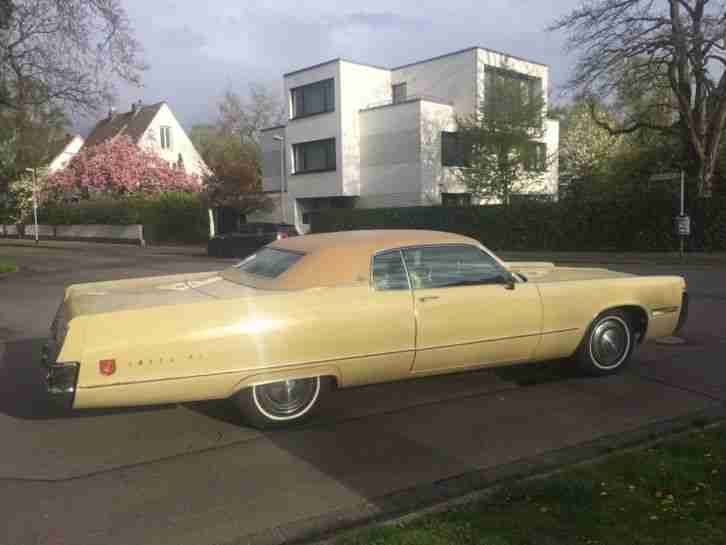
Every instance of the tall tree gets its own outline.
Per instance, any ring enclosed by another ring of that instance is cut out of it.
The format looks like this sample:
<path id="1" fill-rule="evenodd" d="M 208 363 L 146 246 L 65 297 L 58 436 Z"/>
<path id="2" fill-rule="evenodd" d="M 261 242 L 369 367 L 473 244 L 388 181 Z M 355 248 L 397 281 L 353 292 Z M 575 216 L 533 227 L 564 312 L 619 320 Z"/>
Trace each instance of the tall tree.
<path id="1" fill-rule="evenodd" d="M 485 87 L 485 100 L 474 114 L 457 118 L 458 132 L 450 136 L 444 134 L 443 153 L 449 156 L 442 159 L 446 163 L 465 167 L 454 170 L 457 180 L 465 185 L 470 193 L 478 199 L 495 199 L 508 205 L 513 194 L 536 192 L 541 184 L 543 172 L 547 168 L 548 160 L 545 145 L 539 142 L 545 135 L 545 101 L 537 81 L 506 70 L 497 70 L 488 74 Z"/>
<path id="2" fill-rule="evenodd" d="M 561 115 L 559 157 L 560 176 L 586 182 L 591 179 L 599 177 L 608 173 L 616 156 L 620 153 L 627 144 L 625 135 L 613 135 L 596 123 L 591 114 L 593 107 L 598 118 L 612 122 L 616 121 L 613 116 L 603 105 L 595 105 L 588 100 L 578 100 L 562 111 Z"/>
<path id="3" fill-rule="evenodd" d="M 654 131 L 679 136 L 687 153 L 684 160 L 698 180 L 699 190 L 704 194 L 710 194 L 726 117 L 726 2 L 722 0 L 590 0 L 553 23 L 549 29 L 568 32 L 568 48 L 580 54 L 569 88 L 594 95 L 605 101 L 611 101 L 622 95 L 623 84 L 644 98 L 639 107 L 626 110 L 616 122 L 596 117 L 597 122 L 613 134 L 623 134 L 641 131 Z"/>
<path id="4" fill-rule="evenodd" d="M 146 67 L 140 58 L 143 50 L 135 38 L 128 18 L 120 0 L 0 0 L 0 108 L 22 109 L 50 103 L 61 106 L 71 111 L 92 112 L 110 100 L 113 93 L 113 79 L 118 78 L 134 84 L 140 83 L 140 73 Z"/>
<path id="5" fill-rule="evenodd" d="M 212 207 L 225 206 L 234 208 L 243 214 L 266 209 L 271 205 L 269 199 L 261 190 L 261 178 L 259 152 L 258 146 L 253 142 L 240 140 L 239 134 L 230 133 L 213 125 L 197 125 L 190 132 L 190 138 L 201 155 L 210 170 L 203 178 L 203 195 Z"/>
<path id="6" fill-rule="evenodd" d="M 269 88 L 263 84 L 253 82 L 249 86 L 249 96 L 244 100 L 240 95 L 232 91 L 227 91 L 218 106 L 219 112 L 219 130 L 227 134 L 234 135 L 258 144 L 261 129 L 279 124 L 284 121 L 284 109 L 282 99 Z"/>

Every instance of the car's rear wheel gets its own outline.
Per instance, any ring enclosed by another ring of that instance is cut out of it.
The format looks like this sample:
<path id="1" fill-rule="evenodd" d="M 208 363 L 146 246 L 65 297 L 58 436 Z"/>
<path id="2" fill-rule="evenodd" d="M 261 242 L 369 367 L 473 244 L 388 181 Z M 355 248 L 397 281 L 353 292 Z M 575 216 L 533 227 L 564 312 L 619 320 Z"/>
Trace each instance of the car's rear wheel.
<path id="1" fill-rule="evenodd" d="M 299 422 L 309 417 L 318 405 L 323 387 L 323 382 L 320 376 L 310 378 L 294 379 L 252 386 L 239 392 L 235 398 L 245 420 L 257 428 L 267 429 L 285 426 L 294 422 Z"/>
<path id="2" fill-rule="evenodd" d="M 612 374 L 622 369 L 630 360 L 634 347 L 634 340 L 633 329 L 626 314 L 617 310 L 610 310 L 599 315 L 591 325 L 576 354 L 580 366 L 586 373 L 599 376 Z"/>

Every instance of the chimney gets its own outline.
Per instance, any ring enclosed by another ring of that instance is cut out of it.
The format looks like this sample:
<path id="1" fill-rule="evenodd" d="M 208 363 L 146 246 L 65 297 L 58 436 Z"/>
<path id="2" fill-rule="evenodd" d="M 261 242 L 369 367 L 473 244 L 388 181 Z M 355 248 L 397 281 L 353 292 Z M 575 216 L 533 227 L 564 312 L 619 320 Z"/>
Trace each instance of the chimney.
<path id="1" fill-rule="evenodd" d="M 142 102 L 139 98 L 139 100 L 131 104 L 131 113 L 135 115 L 135 114 L 139 112 L 142 106 Z"/>
<path id="2" fill-rule="evenodd" d="M 116 112 L 116 108 L 112 106 L 109 109 L 108 115 L 108 119 L 111 120 L 115 116 Z"/>

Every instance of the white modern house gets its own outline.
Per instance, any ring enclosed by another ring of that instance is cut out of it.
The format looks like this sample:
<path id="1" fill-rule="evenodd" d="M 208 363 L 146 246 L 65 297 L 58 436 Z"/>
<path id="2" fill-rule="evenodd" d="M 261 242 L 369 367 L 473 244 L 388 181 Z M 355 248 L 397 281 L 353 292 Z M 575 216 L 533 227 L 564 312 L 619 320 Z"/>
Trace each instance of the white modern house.
<path id="1" fill-rule="evenodd" d="M 277 207 L 273 212 L 248 219 L 295 223 L 299 231 L 306 232 L 310 226 L 308 212 L 328 208 L 367 208 L 470 203 L 472 198 L 455 179 L 453 170 L 463 165 L 456 136 L 456 117 L 476 113 L 486 97 L 487 78 L 512 78 L 533 91 L 541 91 L 546 100 L 549 83 L 549 68 L 544 65 L 478 47 L 470 48 L 394 68 L 378 67 L 342 59 L 337 59 L 284 74 L 284 88 L 289 122 L 285 125 L 263 130 L 261 141 L 263 156 L 263 189 L 272 195 Z M 558 121 L 547 119 L 543 138 L 536 146 L 536 157 L 556 157 L 559 137 Z M 558 173 L 557 161 L 543 161 L 541 181 L 531 192 L 556 198 Z"/>

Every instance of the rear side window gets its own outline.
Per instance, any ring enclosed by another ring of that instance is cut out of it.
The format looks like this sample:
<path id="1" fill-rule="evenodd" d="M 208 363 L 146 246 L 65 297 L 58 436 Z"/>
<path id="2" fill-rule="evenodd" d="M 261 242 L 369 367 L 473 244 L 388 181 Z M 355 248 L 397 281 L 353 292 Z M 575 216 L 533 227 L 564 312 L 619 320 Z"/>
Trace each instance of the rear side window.
<path id="1" fill-rule="evenodd" d="M 293 265 L 303 257 L 303 254 L 270 248 L 263 248 L 240 263 L 237 267 L 241 272 L 266 278 L 276 278 L 288 270 Z"/>
<path id="2" fill-rule="evenodd" d="M 423 289 L 498 283 L 506 282 L 506 272 L 493 258 L 474 246 L 448 244 L 450 245 L 427 246 L 405 249 L 404 254 L 408 271 L 411 278 L 411 284 L 414 289 Z"/>
<path id="3" fill-rule="evenodd" d="M 409 285 L 408 280 L 400 251 L 396 250 L 375 255 L 373 260 L 372 269 L 372 280 L 374 288 L 378 290 L 405 290 L 409 289 Z"/>

